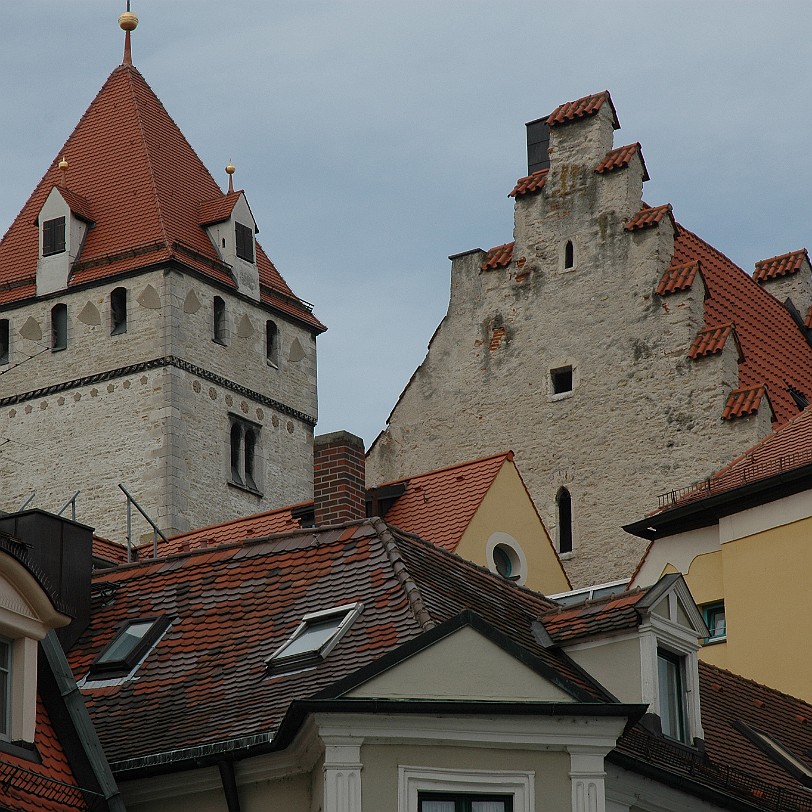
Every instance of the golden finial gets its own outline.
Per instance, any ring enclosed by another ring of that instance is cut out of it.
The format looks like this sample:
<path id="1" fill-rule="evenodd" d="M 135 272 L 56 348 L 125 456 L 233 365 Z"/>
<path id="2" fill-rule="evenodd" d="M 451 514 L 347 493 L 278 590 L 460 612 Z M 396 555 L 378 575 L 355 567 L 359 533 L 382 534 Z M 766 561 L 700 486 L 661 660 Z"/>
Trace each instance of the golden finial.
<path id="1" fill-rule="evenodd" d="M 132 66 L 131 45 L 130 33 L 135 30 L 138 24 L 138 18 L 130 9 L 130 2 L 127 0 L 127 10 L 119 16 L 119 25 L 121 29 L 125 31 L 125 38 L 124 57 L 123 64 Z"/>
<path id="2" fill-rule="evenodd" d="M 229 187 L 228 189 L 229 193 L 233 193 L 234 189 L 233 184 L 233 175 L 237 168 L 229 161 L 228 165 L 224 168 L 229 177 Z"/>
<path id="3" fill-rule="evenodd" d="M 67 170 L 69 165 L 67 160 L 66 159 L 63 154 L 63 158 L 59 161 L 58 166 L 59 169 L 64 171 Z"/>

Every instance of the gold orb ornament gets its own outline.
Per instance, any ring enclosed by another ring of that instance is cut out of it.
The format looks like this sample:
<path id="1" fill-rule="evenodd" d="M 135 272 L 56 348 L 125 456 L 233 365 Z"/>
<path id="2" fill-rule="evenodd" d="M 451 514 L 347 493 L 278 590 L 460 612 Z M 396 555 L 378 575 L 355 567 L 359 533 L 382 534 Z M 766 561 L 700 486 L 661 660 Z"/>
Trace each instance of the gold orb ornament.
<path id="1" fill-rule="evenodd" d="M 124 11 L 119 17 L 119 25 L 122 30 L 129 32 L 135 30 L 138 24 L 138 18 L 132 11 Z"/>
<path id="2" fill-rule="evenodd" d="M 230 175 L 234 174 L 236 170 L 236 168 L 230 161 L 229 163 L 225 168 L 226 173 Z"/>
<path id="3" fill-rule="evenodd" d="M 64 156 L 63 156 L 61 160 L 59 162 L 58 167 L 60 170 L 64 170 L 68 169 L 68 162 Z"/>

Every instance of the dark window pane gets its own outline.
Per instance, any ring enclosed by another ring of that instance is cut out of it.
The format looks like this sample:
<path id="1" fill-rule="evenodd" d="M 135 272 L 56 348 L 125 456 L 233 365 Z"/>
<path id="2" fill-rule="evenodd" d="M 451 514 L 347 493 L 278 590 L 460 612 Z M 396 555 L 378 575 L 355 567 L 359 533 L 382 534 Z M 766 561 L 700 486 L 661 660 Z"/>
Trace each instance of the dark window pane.
<path id="1" fill-rule="evenodd" d="M 242 485 L 243 481 L 240 472 L 240 462 L 242 438 L 242 429 L 239 423 L 233 423 L 231 427 L 230 436 L 230 449 L 231 473 L 232 481 Z"/>
<path id="2" fill-rule="evenodd" d="M 10 323 L 8 319 L 2 319 L 0 322 L 0 364 L 4 364 L 9 363 L 10 353 Z"/>
<path id="3" fill-rule="evenodd" d="M 567 269 L 574 267 L 574 247 L 572 241 L 568 241 L 565 247 L 564 268 Z"/>
<path id="4" fill-rule="evenodd" d="M 245 480 L 245 484 L 252 488 L 256 489 L 254 473 L 256 436 L 254 430 L 247 429 L 244 436 L 245 450 L 244 448 Z"/>
<path id="5" fill-rule="evenodd" d="M 103 663 L 124 660 L 128 657 L 144 637 L 154 625 L 154 621 L 132 623 L 123 629 L 111 645 L 97 661 Z"/>
<path id="6" fill-rule="evenodd" d="M 117 288 L 111 294 L 111 335 L 117 335 L 127 332 L 127 290 L 124 288 Z"/>
<path id="7" fill-rule="evenodd" d="M 573 547 L 572 518 L 572 507 L 571 496 L 569 492 L 566 488 L 561 488 L 559 492 L 557 500 L 558 506 L 559 553 L 567 553 L 572 551 Z"/>
<path id="8" fill-rule="evenodd" d="M 567 366 L 557 369 L 551 371 L 551 378 L 553 394 L 560 394 L 572 391 L 573 387 L 573 382 L 572 367 Z"/>
<path id="9" fill-rule="evenodd" d="M 213 340 L 221 343 L 225 343 L 226 335 L 225 320 L 225 303 L 222 298 L 215 296 L 213 302 Z"/>
<path id="10" fill-rule="evenodd" d="M 63 252 L 65 251 L 65 217 L 61 217 L 46 221 L 43 225 L 43 255 L 46 256 Z"/>
<path id="11" fill-rule="evenodd" d="M 683 683 L 681 658 L 668 652 L 660 650 L 658 654 L 658 683 L 661 725 L 663 734 L 671 738 L 686 742 L 685 712 L 685 697 Z"/>
<path id="12" fill-rule="evenodd" d="M 266 323 L 266 355 L 267 361 L 275 366 L 278 366 L 278 329 L 274 321 L 268 320 Z"/>
<path id="13" fill-rule="evenodd" d="M 253 233 L 252 229 L 240 223 L 235 223 L 236 253 L 238 257 L 252 263 L 254 262 L 254 252 Z"/>
<path id="14" fill-rule="evenodd" d="M 52 308 L 51 315 L 52 341 L 51 350 L 61 350 L 67 348 L 67 306 L 64 304 L 58 304 Z"/>

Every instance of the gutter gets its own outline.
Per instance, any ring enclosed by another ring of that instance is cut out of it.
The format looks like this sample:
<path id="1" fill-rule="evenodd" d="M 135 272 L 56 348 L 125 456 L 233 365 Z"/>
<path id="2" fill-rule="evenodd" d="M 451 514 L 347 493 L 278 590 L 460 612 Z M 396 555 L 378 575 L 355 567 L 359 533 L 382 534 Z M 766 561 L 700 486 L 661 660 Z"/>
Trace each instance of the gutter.
<path id="1" fill-rule="evenodd" d="M 641 520 L 622 526 L 626 532 L 648 540 L 653 540 L 689 530 L 710 526 L 725 516 L 807 490 L 812 486 L 812 463 L 791 470 L 682 505 L 666 509 Z"/>

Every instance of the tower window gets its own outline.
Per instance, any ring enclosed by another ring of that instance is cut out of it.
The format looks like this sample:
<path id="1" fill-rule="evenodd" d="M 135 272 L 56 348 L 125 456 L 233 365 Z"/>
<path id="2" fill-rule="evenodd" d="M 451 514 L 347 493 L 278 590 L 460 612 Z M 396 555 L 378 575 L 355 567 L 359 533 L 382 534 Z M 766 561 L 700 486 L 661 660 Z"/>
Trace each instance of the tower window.
<path id="1" fill-rule="evenodd" d="M 63 350 L 67 348 L 67 307 L 63 302 L 54 306 L 51 311 L 51 347 L 52 351 Z"/>
<path id="2" fill-rule="evenodd" d="M 111 335 L 118 335 L 127 332 L 127 292 L 126 288 L 120 287 L 112 291 L 110 300 L 111 308 Z"/>
<path id="3" fill-rule="evenodd" d="M 259 427 L 236 416 L 230 415 L 231 424 L 229 433 L 230 453 L 230 483 L 259 494 L 258 482 L 260 478 L 259 449 Z"/>
<path id="4" fill-rule="evenodd" d="M 568 240 L 565 245 L 564 250 L 564 269 L 570 269 L 574 267 L 574 246 L 572 241 Z"/>
<path id="5" fill-rule="evenodd" d="M 274 367 L 278 367 L 278 328 L 274 321 L 268 320 L 266 323 L 266 358 L 268 363 Z"/>
<path id="6" fill-rule="evenodd" d="M 238 222 L 235 225 L 236 253 L 238 257 L 250 263 L 254 263 L 254 250 L 253 233 L 252 229 Z"/>
<path id="7" fill-rule="evenodd" d="M 10 323 L 8 319 L 2 319 L 0 322 L 0 364 L 5 364 L 9 363 L 10 357 Z"/>
<path id="8" fill-rule="evenodd" d="M 571 496 L 568 490 L 562 487 L 559 491 L 556 499 L 557 507 L 559 554 L 568 553 L 572 552 L 573 546 L 572 517 L 572 503 Z"/>
<path id="9" fill-rule="evenodd" d="M 47 256 L 64 252 L 66 247 L 65 242 L 65 235 L 66 221 L 64 216 L 53 219 L 43 222 L 43 256 Z"/>
<path id="10" fill-rule="evenodd" d="M 215 296 L 213 300 L 213 341 L 226 345 L 226 310 L 224 301 L 220 296 Z"/>
<path id="11" fill-rule="evenodd" d="M 551 370 L 550 374 L 551 378 L 552 395 L 557 395 L 571 393 L 573 389 L 573 370 L 571 366 L 567 366 Z"/>

